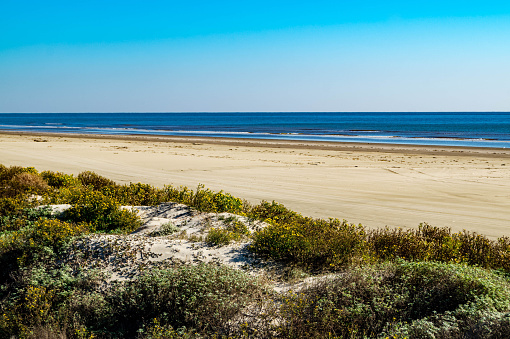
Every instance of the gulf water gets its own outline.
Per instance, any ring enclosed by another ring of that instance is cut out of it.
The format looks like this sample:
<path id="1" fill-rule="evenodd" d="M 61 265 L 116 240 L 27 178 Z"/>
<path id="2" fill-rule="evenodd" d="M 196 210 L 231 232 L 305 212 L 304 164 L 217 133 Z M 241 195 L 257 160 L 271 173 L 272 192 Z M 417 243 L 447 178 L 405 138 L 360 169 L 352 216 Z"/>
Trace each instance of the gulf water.
<path id="1" fill-rule="evenodd" d="M 510 112 L 436 112 L 422 113 L 390 112 L 377 112 L 361 113 L 357 112 L 325 113 L 283 113 L 254 112 L 250 113 L 0 113 L 0 130 L 14 131 L 120 135 L 162 135 L 224 137 L 293 140 L 409 144 L 505 148 L 510 147 Z"/>

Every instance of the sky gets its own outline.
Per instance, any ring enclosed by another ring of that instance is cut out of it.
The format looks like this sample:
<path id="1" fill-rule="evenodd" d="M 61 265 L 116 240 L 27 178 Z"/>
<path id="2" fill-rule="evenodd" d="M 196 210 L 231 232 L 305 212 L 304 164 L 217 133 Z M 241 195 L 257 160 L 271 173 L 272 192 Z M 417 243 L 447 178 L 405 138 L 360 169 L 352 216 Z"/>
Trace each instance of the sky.
<path id="1" fill-rule="evenodd" d="M 0 0 L 0 112 L 256 112 L 459 111 L 510 111 L 510 1 L 420 1 L 321 1 L 248 1 L 129 1 L 67 1 Z"/>

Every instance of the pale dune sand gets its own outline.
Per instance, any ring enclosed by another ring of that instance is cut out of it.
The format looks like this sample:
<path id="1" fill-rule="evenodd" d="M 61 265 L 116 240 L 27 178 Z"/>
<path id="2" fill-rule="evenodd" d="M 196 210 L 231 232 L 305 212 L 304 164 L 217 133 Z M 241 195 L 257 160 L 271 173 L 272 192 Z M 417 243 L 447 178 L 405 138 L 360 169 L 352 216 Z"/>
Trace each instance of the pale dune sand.
<path id="1" fill-rule="evenodd" d="M 324 218 L 334 217 L 371 227 L 393 226 L 402 227 L 417 227 L 422 221 L 437 226 L 447 226 L 456 231 L 464 229 L 481 233 L 490 237 L 507 236 L 510 223 L 510 150 L 355 144 L 340 144 L 305 142 L 279 142 L 227 139 L 143 137 L 94 138 L 81 136 L 27 135 L 14 134 L 0 134 L 0 164 L 6 165 L 35 166 L 39 171 L 50 170 L 76 174 L 90 170 L 122 183 L 141 182 L 161 187 L 168 184 L 195 188 L 200 183 L 214 190 L 222 190 L 255 203 L 275 200 L 305 215 Z"/>

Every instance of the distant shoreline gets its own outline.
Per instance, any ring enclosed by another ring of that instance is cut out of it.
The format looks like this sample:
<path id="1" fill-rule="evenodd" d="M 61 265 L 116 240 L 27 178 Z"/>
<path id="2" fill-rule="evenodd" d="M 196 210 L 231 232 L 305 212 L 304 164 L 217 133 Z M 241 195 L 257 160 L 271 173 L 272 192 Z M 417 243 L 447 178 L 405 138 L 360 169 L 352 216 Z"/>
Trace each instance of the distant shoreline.
<path id="1" fill-rule="evenodd" d="M 510 156 L 510 149 L 505 148 L 483 147 L 451 146 L 418 145 L 412 144 L 372 143 L 350 142 L 316 141 L 286 140 L 261 139 L 257 138 L 239 138 L 191 136 L 175 136 L 144 134 L 125 134 L 121 135 L 101 134 L 66 133 L 11 131 L 0 130 L 0 135 L 13 135 L 42 137 L 46 136 L 51 137 L 63 137 L 76 139 L 119 140 L 131 140 L 176 143 L 194 143 L 215 144 L 250 147 L 266 147 L 277 148 L 346 151 L 385 152 L 390 153 L 412 153 L 412 154 L 474 156 L 505 158 Z"/>

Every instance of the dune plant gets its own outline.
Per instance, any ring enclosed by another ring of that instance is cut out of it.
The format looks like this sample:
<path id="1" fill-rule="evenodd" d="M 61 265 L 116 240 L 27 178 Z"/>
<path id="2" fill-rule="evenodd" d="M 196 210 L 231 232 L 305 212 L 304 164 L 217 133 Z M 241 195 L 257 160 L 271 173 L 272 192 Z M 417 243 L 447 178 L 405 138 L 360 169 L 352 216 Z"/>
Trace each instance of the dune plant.
<path id="1" fill-rule="evenodd" d="M 90 171 L 86 171 L 79 174 L 78 174 L 77 178 L 81 183 L 82 185 L 87 186 L 92 186 L 95 190 L 99 190 L 105 187 L 113 187 L 117 185 L 114 181 L 107 178 L 99 175 L 94 172 Z"/>
<path id="2" fill-rule="evenodd" d="M 356 256 L 360 256 L 367 247 L 365 240 L 365 231 L 363 227 L 350 224 L 334 219 L 328 221 L 303 217 L 299 218 L 294 218 L 291 222 L 272 221 L 270 225 L 255 233 L 251 250 L 259 254 L 296 265 L 307 267 L 314 270 L 320 269 L 337 270 L 349 264 Z"/>
<path id="3" fill-rule="evenodd" d="M 171 235 L 180 231 L 180 228 L 176 226 L 171 222 L 167 222 L 159 227 L 158 230 L 154 231 L 149 234 L 149 236 L 154 237 Z"/>
<path id="4" fill-rule="evenodd" d="M 211 228 L 205 238 L 206 243 L 212 246 L 224 246 L 229 244 L 233 241 L 237 241 L 241 239 L 241 235 L 239 233 L 233 232 L 223 228 Z"/>
<path id="5" fill-rule="evenodd" d="M 220 212 L 241 213 L 243 209 L 243 204 L 242 200 L 222 191 L 218 192 L 214 192 L 209 189 L 204 189 L 204 185 L 198 185 L 198 186 L 195 192 L 186 187 L 177 188 L 172 186 L 165 186 L 165 193 L 169 200 L 181 203 L 186 204 L 200 211 L 222 213 Z"/>
<path id="6" fill-rule="evenodd" d="M 346 338 L 405 338 L 462 338 L 472 333 L 474 323 L 482 320 L 496 322 L 510 311 L 510 284 L 500 276 L 483 269 L 460 264 L 397 261 L 392 263 L 388 263 L 351 269 L 334 278 L 324 278 L 310 287 L 298 292 L 291 292 L 284 298 L 281 316 L 283 317 L 279 331 L 283 337 Z M 425 329 L 423 324 L 429 324 L 429 328 Z"/>
<path id="7" fill-rule="evenodd" d="M 82 222 L 89 223 L 93 227 L 95 231 L 130 233 L 142 225 L 141 221 L 134 211 L 124 210 L 120 210 L 120 204 L 113 198 L 106 195 L 99 191 L 87 190 L 82 193 L 70 209 L 66 210 L 61 217 L 64 220 L 75 222 Z"/>
<path id="8" fill-rule="evenodd" d="M 448 228 L 435 227 L 427 224 L 422 224 L 416 229 L 385 228 L 368 232 L 367 241 L 374 256 L 381 260 L 400 258 L 411 260 L 424 260 L 446 262 L 463 262 L 488 268 L 510 270 L 510 238 L 504 237 L 495 240 L 491 240 L 477 233 L 465 231 L 454 233 Z"/>
<path id="9" fill-rule="evenodd" d="M 241 322 L 243 309 L 256 303 L 258 298 L 265 292 L 263 286 L 255 279 L 242 272 L 223 266 L 218 266 L 206 264 L 180 266 L 174 269 L 156 270 L 149 272 L 130 282 L 126 283 L 120 288 L 112 288 L 106 294 L 104 300 L 110 313 L 87 325 L 88 328 L 105 329 L 110 332 L 116 332 L 126 337 L 134 337 L 139 329 L 152 323 L 155 318 L 161 326 L 171 326 L 176 329 L 184 327 L 191 328 L 211 334 L 227 334 L 237 327 L 235 322 Z"/>
<path id="10" fill-rule="evenodd" d="M 42 171 L 41 174 L 42 178 L 45 179 L 49 186 L 59 189 L 58 188 L 74 186 L 79 184 L 79 180 L 71 174 L 67 174 L 59 172 L 47 171 Z"/>

